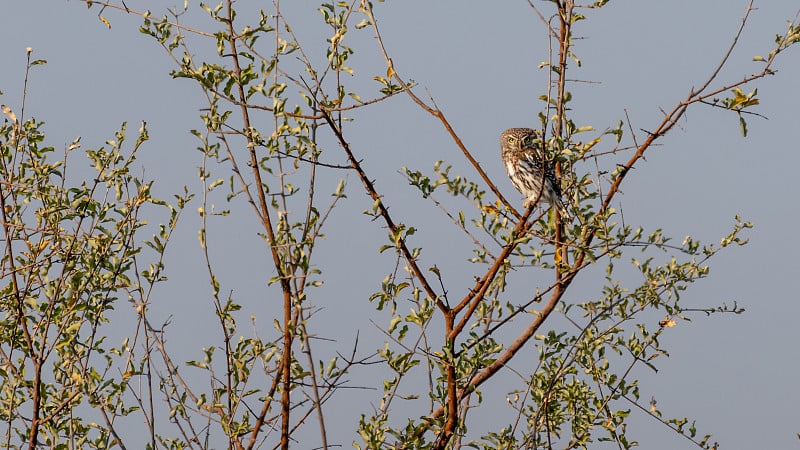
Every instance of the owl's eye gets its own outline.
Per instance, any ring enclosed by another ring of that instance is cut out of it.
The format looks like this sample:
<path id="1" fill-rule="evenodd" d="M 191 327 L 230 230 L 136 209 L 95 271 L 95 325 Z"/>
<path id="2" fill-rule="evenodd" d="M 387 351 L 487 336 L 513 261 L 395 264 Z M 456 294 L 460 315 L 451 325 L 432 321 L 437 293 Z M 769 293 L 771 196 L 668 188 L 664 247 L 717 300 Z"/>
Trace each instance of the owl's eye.
<path id="1" fill-rule="evenodd" d="M 508 139 L 508 143 L 511 144 L 515 144 L 516 142 L 516 138 L 512 137 L 509 137 Z"/>

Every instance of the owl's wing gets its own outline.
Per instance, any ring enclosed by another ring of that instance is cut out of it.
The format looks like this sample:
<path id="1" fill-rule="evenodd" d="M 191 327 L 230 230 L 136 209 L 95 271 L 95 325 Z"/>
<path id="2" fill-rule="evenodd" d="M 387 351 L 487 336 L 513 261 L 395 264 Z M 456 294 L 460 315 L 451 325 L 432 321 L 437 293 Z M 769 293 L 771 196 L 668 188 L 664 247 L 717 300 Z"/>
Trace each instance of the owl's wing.
<path id="1" fill-rule="evenodd" d="M 538 149 L 532 148 L 526 148 L 522 154 L 520 159 L 520 163 L 524 165 L 528 169 L 532 171 L 537 172 L 541 171 L 543 166 L 543 157 L 541 153 Z"/>
<path id="2" fill-rule="evenodd" d="M 561 189 L 556 177 L 554 163 L 549 161 L 544 161 L 542 156 L 538 149 L 528 148 L 520 162 L 520 164 L 531 173 L 540 174 L 544 171 L 544 181 L 548 182 L 558 197 L 561 197 Z"/>

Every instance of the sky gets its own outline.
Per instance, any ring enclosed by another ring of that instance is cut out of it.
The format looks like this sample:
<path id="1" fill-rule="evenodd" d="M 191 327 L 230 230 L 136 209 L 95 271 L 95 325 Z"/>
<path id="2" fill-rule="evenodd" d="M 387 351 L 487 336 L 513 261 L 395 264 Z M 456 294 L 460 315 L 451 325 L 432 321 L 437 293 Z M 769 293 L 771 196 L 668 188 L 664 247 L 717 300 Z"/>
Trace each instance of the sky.
<path id="1" fill-rule="evenodd" d="M 698 316 L 667 331 L 662 341 L 671 353 L 657 374 L 641 372 L 643 389 L 655 395 L 664 414 L 696 418 L 701 432 L 712 432 L 723 448 L 787 448 L 797 446 L 800 356 L 795 322 L 800 313 L 794 280 L 800 274 L 799 245 L 790 227 L 800 219 L 794 180 L 800 157 L 797 153 L 800 50 L 792 48 L 777 61 L 777 74 L 754 84 L 762 104 L 755 110 L 767 118 L 750 118 L 747 138 L 740 135 L 737 116 L 710 107 L 695 107 L 628 178 L 622 199 L 626 221 L 649 229 L 662 228 L 678 241 L 687 235 L 714 243 L 730 229 L 735 214 L 754 223 L 747 246 L 728 249 L 711 262 L 711 276 L 689 287 L 684 304 L 706 307 L 735 302 L 747 311 L 741 315 Z M 19 105 L 27 46 L 48 65 L 36 67 L 30 78 L 27 111 L 44 121 L 49 143 L 59 149 L 80 134 L 85 147 L 99 147 L 126 120 L 132 132 L 145 119 L 152 136 L 138 160 L 156 183 L 155 191 L 166 199 L 186 185 L 196 189 L 199 154 L 189 129 L 199 129 L 203 101 L 192 82 L 170 78 L 171 62 L 156 44 L 138 32 L 139 19 L 108 10 L 109 29 L 79 1 L 8 1 L 0 18 L 1 103 Z M 456 131 L 509 200 L 521 202 L 503 173 L 497 140 L 503 128 L 535 125 L 547 74 L 535 67 L 548 56 L 546 33 L 527 2 L 393 1 L 375 4 L 378 23 L 398 73 L 419 83 L 419 92 L 433 97 Z M 604 130 L 629 115 L 634 129 L 653 129 L 663 114 L 712 74 L 734 37 L 748 2 L 737 0 L 694 1 L 618 0 L 601 9 L 583 11 L 589 19 L 578 24 L 575 51 L 583 66 L 574 72 L 572 116 L 576 123 Z M 402 96 L 371 112 L 355 112 L 351 145 L 364 156 L 364 164 L 398 218 L 419 210 L 420 234 L 415 237 L 428 254 L 469 252 L 432 205 L 421 203 L 398 171 L 404 166 L 429 171 L 435 161 L 445 159 L 475 179 L 443 127 Z M 375 253 L 385 232 L 359 213 L 370 204 L 356 178 L 350 174 L 347 200 L 335 213 L 327 240 L 320 244 L 318 266 L 333 267 L 325 276 L 331 303 L 326 306 L 327 338 L 352 343 L 354 326 L 336 326 L 352 312 L 351 303 L 370 310 L 367 299 L 391 267 L 392 258 Z M 159 291 L 154 313 L 170 319 L 177 330 L 212 322 L 208 286 L 196 281 L 201 267 L 196 236 L 199 218 L 188 215 L 166 259 L 170 282 Z M 264 281 L 251 268 L 268 266 L 264 253 L 254 250 L 254 224 L 237 222 L 211 231 L 217 259 L 225 266 L 225 284 L 244 302 L 257 299 Z M 799 11 L 796 1 L 758 1 L 738 45 L 719 79 L 727 84 L 759 70 L 752 56 L 767 54 L 775 37 Z M 325 55 L 315 2 L 283 2 L 284 14 L 302 35 L 313 58 Z M 355 36 L 352 64 L 367 79 L 385 69 L 373 39 Z M 650 449 L 691 448 L 655 423 L 642 418 L 633 436 Z M 193 355 L 200 353 L 192 333 L 177 333 L 169 337 L 170 346 Z M 472 276 L 456 265 L 441 269 L 455 287 Z M 357 436 L 347 430 L 336 436 L 345 447 Z M 379 338 L 367 323 L 359 331 Z M 344 247 L 348 265 L 337 267 Z M 207 25 L 196 13 L 185 18 Z M 233 211 L 250 214 L 241 203 Z M 270 10 L 273 4 L 259 1 L 258 6 Z"/>

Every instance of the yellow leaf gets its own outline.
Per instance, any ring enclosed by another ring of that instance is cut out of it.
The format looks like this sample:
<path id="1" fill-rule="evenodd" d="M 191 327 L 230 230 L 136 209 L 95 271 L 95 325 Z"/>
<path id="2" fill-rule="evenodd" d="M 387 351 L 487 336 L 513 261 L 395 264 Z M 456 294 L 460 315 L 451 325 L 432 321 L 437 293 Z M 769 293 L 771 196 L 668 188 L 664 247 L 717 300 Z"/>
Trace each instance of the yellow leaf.
<path id="1" fill-rule="evenodd" d="M 110 23 L 106 18 L 102 16 L 98 16 L 99 20 L 105 24 L 108 28 L 109 29 L 111 29 L 111 27 Z"/>
<path id="2" fill-rule="evenodd" d="M 583 145 L 582 149 L 580 150 L 583 152 L 587 152 L 602 140 L 601 139 L 600 137 L 599 137 Z"/>
<path id="3" fill-rule="evenodd" d="M 666 316 L 663 320 L 659 322 L 660 327 L 669 328 L 673 327 L 676 325 L 676 321 L 672 320 L 669 316 Z"/>
<path id="4" fill-rule="evenodd" d="M 394 69 L 393 68 L 393 63 L 391 59 L 389 59 L 388 62 L 388 66 L 386 76 L 389 79 L 391 79 L 395 74 L 396 73 Z"/>

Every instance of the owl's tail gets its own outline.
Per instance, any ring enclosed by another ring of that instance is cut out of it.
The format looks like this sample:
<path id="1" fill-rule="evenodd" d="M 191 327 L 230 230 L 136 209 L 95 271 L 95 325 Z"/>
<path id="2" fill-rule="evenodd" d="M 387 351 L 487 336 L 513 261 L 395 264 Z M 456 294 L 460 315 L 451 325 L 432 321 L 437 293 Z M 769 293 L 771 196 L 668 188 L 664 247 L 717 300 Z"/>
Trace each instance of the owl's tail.
<path id="1" fill-rule="evenodd" d="M 562 222 L 571 222 L 571 216 L 562 199 L 558 197 L 555 197 L 554 205 L 557 209 L 559 213 L 561 223 Z"/>

